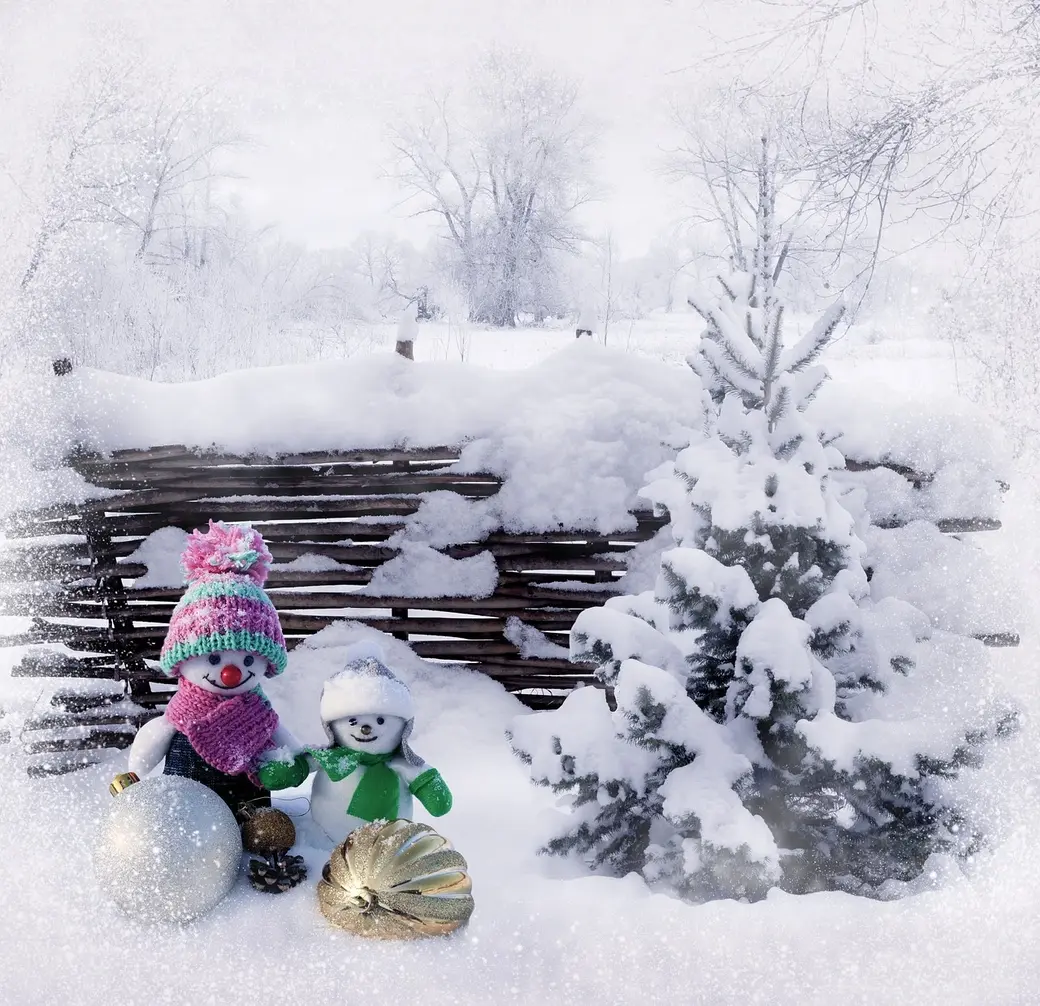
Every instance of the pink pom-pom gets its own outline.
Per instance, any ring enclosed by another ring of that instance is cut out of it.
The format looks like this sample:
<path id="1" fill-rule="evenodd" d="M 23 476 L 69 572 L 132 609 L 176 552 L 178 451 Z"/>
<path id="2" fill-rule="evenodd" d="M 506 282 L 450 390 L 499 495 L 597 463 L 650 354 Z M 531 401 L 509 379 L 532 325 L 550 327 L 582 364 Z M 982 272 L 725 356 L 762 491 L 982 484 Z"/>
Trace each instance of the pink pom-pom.
<path id="1" fill-rule="evenodd" d="M 225 573 L 247 576 L 259 585 L 263 585 L 267 577 L 272 557 L 260 533 L 249 526 L 229 525 L 221 521 L 215 522 L 211 520 L 207 532 L 193 531 L 182 555 L 182 565 L 188 582 L 194 582 L 207 576 Z"/>

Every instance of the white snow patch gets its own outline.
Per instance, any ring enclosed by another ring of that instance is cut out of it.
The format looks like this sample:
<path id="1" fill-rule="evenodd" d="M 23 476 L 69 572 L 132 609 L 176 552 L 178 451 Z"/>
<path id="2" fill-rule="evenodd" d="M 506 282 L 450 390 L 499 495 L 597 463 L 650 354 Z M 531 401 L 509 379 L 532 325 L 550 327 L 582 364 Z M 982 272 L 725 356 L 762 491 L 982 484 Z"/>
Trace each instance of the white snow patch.
<path id="1" fill-rule="evenodd" d="M 413 343 L 417 340 L 419 332 L 419 326 L 414 305 L 410 306 L 401 313 L 399 318 L 396 335 L 396 341 L 403 343 Z"/>
<path id="2" fill-rule="evenodd" d="M 629 597 L 612 599 L 605 606 L 586 609 L 579 614 L 572 629 L 570 651 L 572 659 L 578 661 L 596 660 L 591 648 L 592 643 L 605 643 L 609 646 L 614 666 L 620 666 L 621 662 L 637 655 L 646 662 L 667 670 L 679 680 L 685 680 L 685 664 L 682 653 L 651 621 L 622 609 L 623 602 L 633 600 Z M 639 596 L 652 604 L 654 618 L 667 617 L 667 612 L 654 601 L 652 593 Z"/>
<path id="3" fill-rule="evenodd" d="M 399 555 L 375 569 L 371 581 L 359 592 L 376 596 L 427 597 L 487 597 L 494 593 L 498 580 L 498 571 L 493 555 L 486 551 L 467 558 L 455 559 L 438 552 L 426 544 L 415 542 L 401 542 Z"/>
<path id="4" fill-rule="evenodd" d="M 1022 622 L 1021 598 L 1003 588 L 1005 577 L 989 556 L 976 545 L 941 533 L 930 523 L 915 522 L 905 527 L 890 529 L 868 528 L 864 535 L 868 548 L 868 562 L 873 568 L 869 592 L 874 599 L 897 598 L 907 601 L 927 614 L 935 627 L 968 635 L 1016 631 Z"/>
<path id="5" fill-rule="evenodd" d="M 510 616 L 506 621 L 505 638 L 516 645 L 523 658 L 568 659 L 569 649 L 554 642 L 545 633 L 526 623 L 516 616 Z"/>
<path id="6" fill-rule="evenodd" d="M 148 568 L 148 572 L 134 581 L 134 588 L 163 587 L 178 588 L 183 586 L 186 582 L 184 571 L 181 565 L 181 557 L 189 536 L 186 531 L 172 526 L 158 529 L 147 536 L 125 561 L 145 564 Z"/>
<path id="7" fill-rule="evenodd" d="M 807 411 L 808 417 L 822 427 L 826 439 L 831 439 L 847 458 L 866 463 L 875 462 L 899 464 L 923 474 L 934 474 L 949 465 L 964 463 L 966 454 L 975 461 L 976 468 L 984 464 L 990 467 L 993 477 L 1006 477 L 1011 464 L 1008 446 L 1001 430 L 983 410 L 960 397 L 923 386 L 916 387 L 914 396 L 880 382 L 871 382 L 865 388 L 863 380 L 833 379 L 825 384 Z M 969 453 L 963 448 L 968 444 L 972 445 Z"/>
<path id="8" fill-rule="evenodd" d="M 404 518 L 404 527 L 389 538 L 387 544 L 394 547 L 405 541 L 419 541 L 435 548 L 456 544 L 482 541 L 495 527 L 496 521 L 489 513 L 488 503 L 484 500 L 472 500 L 452 491 L 434 491 L 424 495 L 417 511 Z"/>
<path id="9" fill-rule="evenodd" d="M 306 553 L 290 561 L 279 563 L 273 563 L 270 568 L 272 571 L 285 572 L 319 572 L 339 570 L 353 571 L 361 568 L 354 565 L 342 563 L 329 556 L 318 553 Z"/>

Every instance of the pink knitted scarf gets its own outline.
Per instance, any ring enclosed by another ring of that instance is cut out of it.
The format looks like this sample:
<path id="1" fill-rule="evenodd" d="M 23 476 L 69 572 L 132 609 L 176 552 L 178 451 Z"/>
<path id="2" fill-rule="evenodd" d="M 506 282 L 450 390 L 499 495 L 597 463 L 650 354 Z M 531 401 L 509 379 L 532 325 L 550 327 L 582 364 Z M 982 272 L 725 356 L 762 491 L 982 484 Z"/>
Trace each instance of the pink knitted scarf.
<path id="1" fill-rule="evenodd" d="M 194 750 L 210 765 L 228 775 L 247 774 L 255 784 L 259 784 L 255 771 L 259 755 L 273 745 L 273 735 L 280 720 L 260 689 L 228 697 L 207 691 L 182 678 L 177 691 L 167 707 L 165 717 L 181 732 L 185 734 Z"/>

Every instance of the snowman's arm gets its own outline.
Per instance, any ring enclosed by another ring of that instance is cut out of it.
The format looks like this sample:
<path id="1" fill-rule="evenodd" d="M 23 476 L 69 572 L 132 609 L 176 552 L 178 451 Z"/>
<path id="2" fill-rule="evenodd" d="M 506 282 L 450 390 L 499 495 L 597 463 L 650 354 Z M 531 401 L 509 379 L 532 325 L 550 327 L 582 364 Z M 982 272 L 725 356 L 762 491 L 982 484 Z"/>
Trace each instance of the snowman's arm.
<path id="1" fill-rule="evenodd" d="M 279 722 L 274 732 L 273 739 L 276 746 L 290 748 L 295 755 L 302 751 L 303 746 L 293 734 Z"/>
<path id="2" fill-rule="evenodd" d="M 404 781 L 409 786 L 417 777 L 427 770 L 428 766 L 423 762 L 417 766 L 410 763 L 402 757 L 395 757 L 389 761 L 389 767 L 395 771 Z"/>
<path id="3" fill-rule="evenodd" d="M 293 734 L 279 722 L 272 737 L 272 746 L 261 755 L 261 761 L 278 760 L 285 761 L 305 752 L 303 746 Z"/>
<path id="4" fill-rule="evenodd" d="M 129 751 L 129 770 L 142 779 L 150 772 L 165 758 L 174 735 L 177 731 L 175 726 L 164 716 L 160 716 L 145 723 L 138 731 Z"/>

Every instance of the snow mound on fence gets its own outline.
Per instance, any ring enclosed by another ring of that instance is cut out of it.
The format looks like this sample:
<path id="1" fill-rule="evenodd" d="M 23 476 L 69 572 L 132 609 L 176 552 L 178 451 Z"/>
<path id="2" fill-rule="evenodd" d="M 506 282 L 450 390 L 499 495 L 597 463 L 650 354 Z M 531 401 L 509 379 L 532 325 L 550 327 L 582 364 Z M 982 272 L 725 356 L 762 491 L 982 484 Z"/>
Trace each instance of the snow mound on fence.
<path id="1" fill-rule="evenodd" d="M 1015 630 L 1023 622 L 1024 602 L 1007 583 L 1008 578 L 991 555 L 978 546 L 940 533 L 932 524 L 915 522 L 904 527 L 892 529 L 870 528 L 866 534 L 870 564 L 874 569 L 869 588 L 875 602 L 891 597 L 907 601 L 926 613 L 935 627 L 945 631 L 972 635 Z"/>
<path id="2" fill-rule="evenodd" d="M 375 569 L 371 581 L 358 593 L 382 597 L 462 597 L 483 598 L 491 596 L 497 587 L 498 573 L 494 558 L 490 552 L 484 551 L 468 558 L 454 559 L 439 552 L 424 543 L 414 542 L 401 542 L 399 554 Z"/>
<path id="3" fill-rule="evenodd" d="M 904 471 L 849 471 L 839 476 L 843 485 L 864 489 L 866 513 L 877 523 L 971 517 L 995 520 L 1001 511 L 1001 487 L 1009 481 L 1013 463 L 1002 429 L 979 407 L 961 397 L 924 387 L 910 395 L 904 388 L 879 382 L 844 378 L 828 381 L 808 410 L 808 415 L 821 428 L 824 439 L 838 447 L 853 468 L 863 464 L 885 464 Z"/>
<path id="4" fill-rule="evenodd" d="M 339 362 L 242 370 L 198 382 L 161 383 L 83 368 L 61 379 L 50 375 L 0 383 L 0 444 L 24 454 L 14 469 L 15 481 L 40 483 L 40 471 L 62 471 L 61 462 L 73 445 L 97 452 L 175 444 L 239 454 L 265 454 L 396 447 L 466 446 L 460 468 L 501 474 L 505 485 L 488 512 L 473 519 L 515 528 L 549 529 L 567 527 L 609 530 L 632 526 L 628 513 L 646 472 L 674 453 L 701 426 L 703 403 L 701 387 L 693 372 L 583 341 L 525 370 L 499 371 L 464 363 L 408 361 L 392 353 Z M 0 512 L 50 502 L 45 487 L 30 494 L 0 490 Z M 54 500 L 69 499 L 66 478 L 54 478 Z M 72 480 L 83 496 L 90 489 Z"/>
<path id="5" fill-rule="evenodd" d="M 240 370 L 196 382 L 162 383 L 83 368 L 61 378 L 49 375 L 0 379 L 0 463 L 8 475 L 0 485 L 0 513 L 102 495 L 61 463 L 73 445 L 100 452 L 174 444 L 241 454 L 268 454 L 392 447 L 464 446 L 458 471 L 496 473 L 504 479 L 501 491 L 486 501 L 430 500 L 416 520 L 424 524 L 420 538 L 443 545 L 472 536 L 472 529 L 547 530 L 570 528 L 604 532 L 632 527 L 629 511 L 649 471 L 670 458 L 702 428 L 705 396 L 689 368 L 576 339 L 570 346 L 523 370 L 496 370 L 461 362 L 412 362 L 391 353 L 337 362 Z M 875 383 L 833 380 L 823 388 L 810 413 L 851 461 L 895 463 L 926 477 L 918 489 L 897 473 L 847 472 L 840 477 L 864 491 L 866 511 L 879 521 L 996 516 L 1009 463 L 997 428 L 982 412 L 961 399 L 927 393 L 913 398 Z"/>
<path id="6" fill-rule="evenodd" d="M 846 379 L 833 379 L 825 384 L 808 410 L 809 417 L 822 428 L 824 434 L 849 460 L 899 465 L 923 474 L 933 475 L 969 456 L 987 460 L 997 477 L 1005 478 L 1011 467 L 1011 460 L 1003 433 L 982 409 L 963 398 L 931 389 L 923 389 L 911 397 L 902 389 L 878 383 Z"/>

